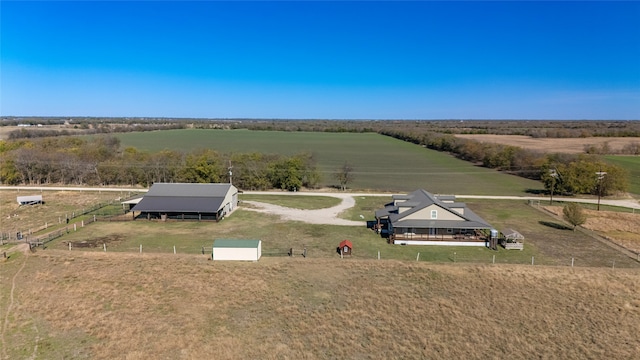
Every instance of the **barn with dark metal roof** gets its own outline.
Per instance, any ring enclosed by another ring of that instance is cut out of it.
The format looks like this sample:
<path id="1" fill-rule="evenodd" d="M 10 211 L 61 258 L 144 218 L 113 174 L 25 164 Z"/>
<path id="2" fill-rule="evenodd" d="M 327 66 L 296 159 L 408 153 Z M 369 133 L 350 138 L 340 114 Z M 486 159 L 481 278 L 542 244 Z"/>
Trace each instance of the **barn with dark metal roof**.
<path id="1" fill-rule="evenodd" d="M 238 189 L 231 184 L 169 183 L 155 183 L 143 197 L 141 201 L 132 208 L 135 218 L 158 219 L 165 220 L 169 219 L 178 220 L 220 220 L 235 210 L 238 204 Z"/>

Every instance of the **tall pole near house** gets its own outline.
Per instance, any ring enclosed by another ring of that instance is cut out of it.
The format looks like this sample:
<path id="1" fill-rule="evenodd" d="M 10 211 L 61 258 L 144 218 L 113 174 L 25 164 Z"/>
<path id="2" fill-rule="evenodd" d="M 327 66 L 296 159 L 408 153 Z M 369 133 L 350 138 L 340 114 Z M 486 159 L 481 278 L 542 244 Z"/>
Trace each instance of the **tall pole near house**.
<path id="1" fill-rule="evenodd" d="M 553 195 L 556 178 L 558 175 L 557 170 L 555 169 L 550 169 L 550 175 L 552 178 L 552 182 L 550 196 L 550 205 L 552 205 L 553 201 Z"/>
<path id="2" fill-rule="evenodd" d="M 233 166 L 231 164 L 231 160 L 229 160 L 228 174 L 229 176 L 229 184 L 233 185 L 232 184 L 232 170 Z"/>
<path id="3" fill-rule="evenodd" d="M 605 172 L 600 171 L 596 172 L 598 184 L 597 182 L 598 201 L 597 206 L 597 211 L 601 210 L 600 209 L 600 204 L 602 188 L 602 181 L 607 173 Z"/>

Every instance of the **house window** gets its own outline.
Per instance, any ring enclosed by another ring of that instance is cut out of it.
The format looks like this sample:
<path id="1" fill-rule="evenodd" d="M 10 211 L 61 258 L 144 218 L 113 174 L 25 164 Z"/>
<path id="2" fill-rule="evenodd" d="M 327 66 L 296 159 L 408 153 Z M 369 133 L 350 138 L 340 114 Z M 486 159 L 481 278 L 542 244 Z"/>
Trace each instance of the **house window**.
<path id="1" fill-rule="evenodd" d="M 431 210 L 431 219 L 437 219 L 437 210 Z"/>
<path id="2" fill-rule="evenodd" d="M 447 229 L 447 233 L 451 234 L 453 231 L 453 229 L 449 228 Z"/>

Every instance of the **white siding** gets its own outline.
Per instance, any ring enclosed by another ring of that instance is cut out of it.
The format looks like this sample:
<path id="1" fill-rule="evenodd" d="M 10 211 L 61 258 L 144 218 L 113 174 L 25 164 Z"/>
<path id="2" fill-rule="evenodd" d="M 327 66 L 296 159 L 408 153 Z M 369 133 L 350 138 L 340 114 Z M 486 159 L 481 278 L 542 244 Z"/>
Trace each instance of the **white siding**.
<path id="1" fill-rule="evenodd" d="M 463 220 L 465 219 L 453 213 L 448 211 L 441 207 L 437 205 L 433 204 L 433 205 L 427 207 L 405 217 L 401 220 L 418 220 L 431 219 L 431 210 L 437 210 L 437 220 Z"/>
<path id="2" fill-rule="evenodd" d="M 219 248 L 213 247 L 213 260 L 223 260 L 246 261 L 258 261 L 261 256 L 261 241 L 256 248 L 235 248 L 223 247 Z"/>

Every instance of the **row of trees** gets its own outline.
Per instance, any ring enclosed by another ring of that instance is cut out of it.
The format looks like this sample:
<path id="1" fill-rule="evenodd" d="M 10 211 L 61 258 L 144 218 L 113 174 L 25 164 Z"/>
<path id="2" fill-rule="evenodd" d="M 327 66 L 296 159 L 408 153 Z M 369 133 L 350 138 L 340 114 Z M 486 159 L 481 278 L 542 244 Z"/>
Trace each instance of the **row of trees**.
<path id="1" fill-rule="evenodd" d="M 13 185 L 20 184 L 36 184 L 113 185 L 148 186 L 155 182 L 194 182 L 198 183 L 231 181 L 240 188 L 250 190 L 262 190 L 272 188 L 295 190 L 303 187 L 312 188 L 316 187 L 321 179 L 313 156 L 304 152 L 293 156 L 253 153 L 243 153 L 225 154 L 208 149 L 203 149 L 186 153 L 167 150 L 155 153 L 142 152 L 131 147 L 121 150 L 119 139 L 107 136 L 95 138 L 89 141 L 76 137 L 60 137 L 2 142 L 0 149 L 0 182 Z"/>
<path id="2" fill-rule="evenodd" d="M 474 140 L 458 138 L 450 134 L 427 132 L 423 133 L 417 132 L 385 131 L 383 134 L 425 146 L 432 149 L 451 153 L 457 157 L 487 167 L 511 173 L 520 176 L 537 180 L 542 180 L 547 191 L 565 194 L 595 194 L 606 195 L 618 192 L 625 192 L 628 187 L 628 172 L 622 167 L 607 163 L 597 156 L 592 154 L 548 154 L 541 152 L 503 144 L 482 143 Z M 607 172 L 603 179 L 599 179 L 597 172 Z M 559 176 L 554 177 L 550 175 L 553 168 Z"/>

